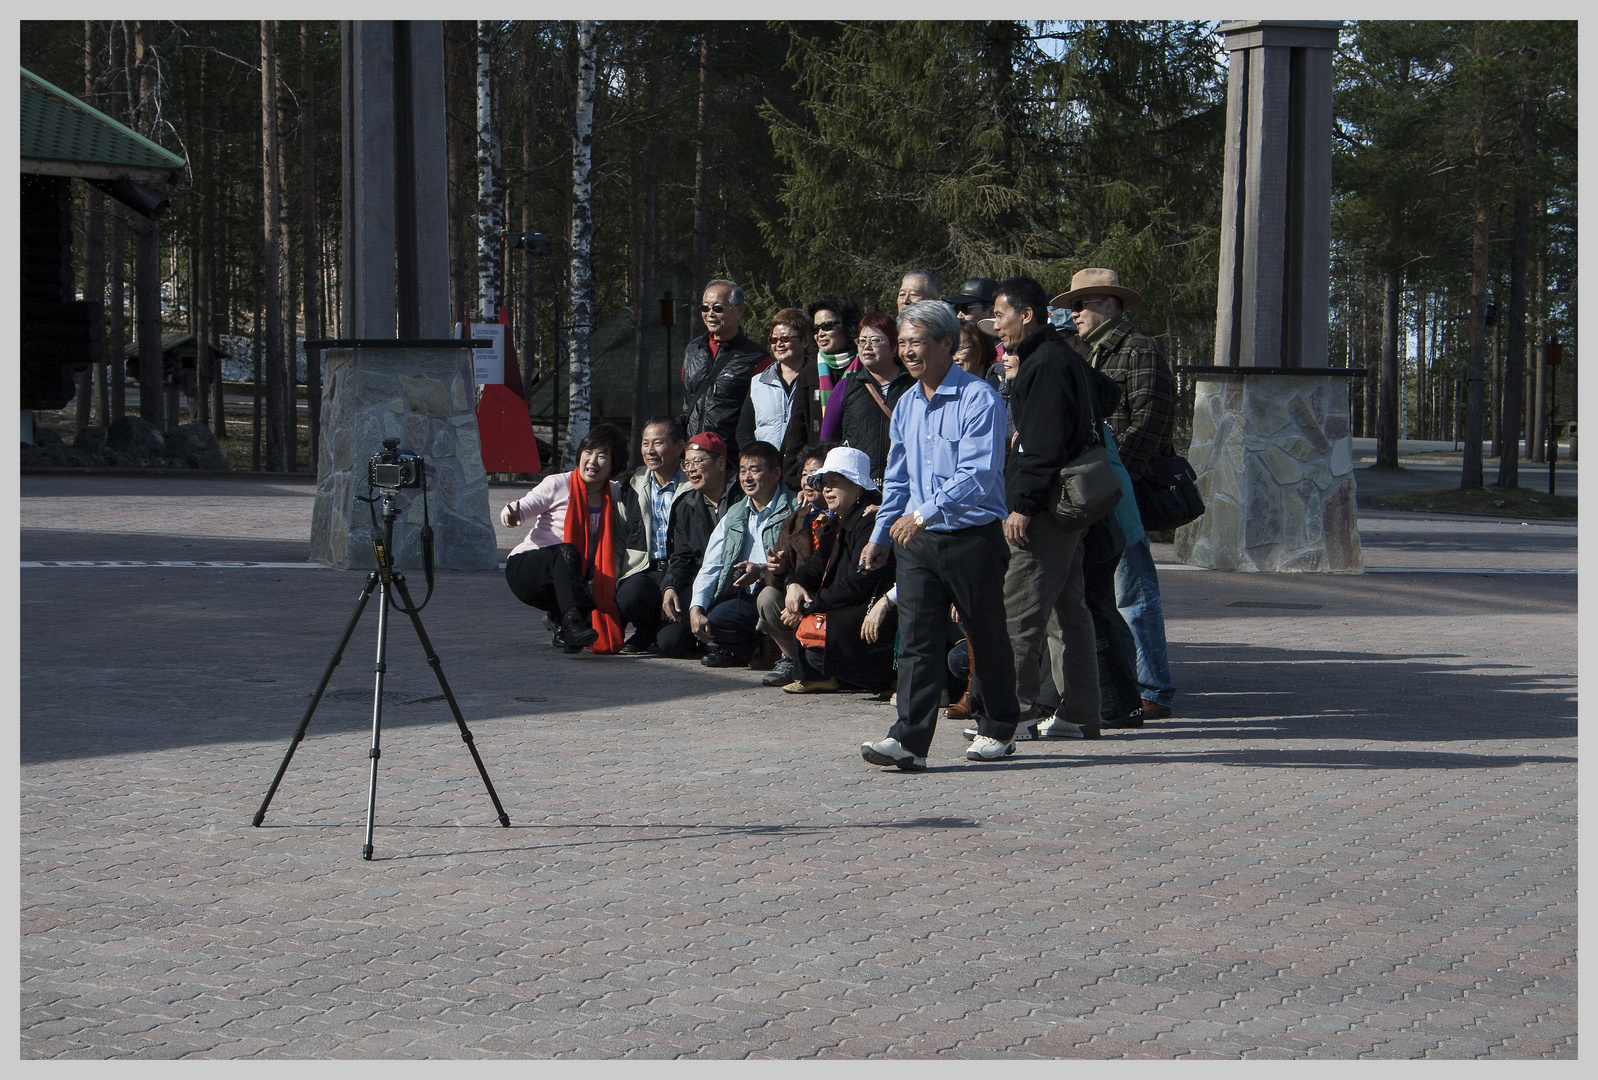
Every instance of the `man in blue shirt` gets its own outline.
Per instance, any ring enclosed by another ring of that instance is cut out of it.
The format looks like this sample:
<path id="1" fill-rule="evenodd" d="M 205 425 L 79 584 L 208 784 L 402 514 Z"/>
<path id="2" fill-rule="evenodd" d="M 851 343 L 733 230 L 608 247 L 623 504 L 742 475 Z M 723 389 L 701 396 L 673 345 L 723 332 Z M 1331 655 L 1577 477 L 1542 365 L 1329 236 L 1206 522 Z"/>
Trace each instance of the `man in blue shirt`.
<path id="1" fill-rule="evenodd" d="M 956 609 L 974 650 L 972 697 L 977 709 L 979 734 L 966 756 L 974 760 L 1002 760 L 1013 752 L 1018 713 L 1013 655 L 1007 631 L 1002 589 L 1010 555 L 1002 527 L 1007 511 L 1004 474 L 1006 421 L 1004 405 L 989 384 L 952 363 L 960 326 L 953 310 L 941 301 L 919 301 L 903 307 L 898 318 L 901 359 L 918 384 L 903 395 L 894 409 L 883 499 L 873 537 L 861 553 L 862 566 L 875 567 L 886 562 L 891 541 L 896 558 L 900 641 L 897 721 L 884 739 L 862 745 L 862 757 L 875 764 L 909 770 L 923 770 L 938 718 L 939 698 L 946 684 L 945 659 L 950 604 Z"/>

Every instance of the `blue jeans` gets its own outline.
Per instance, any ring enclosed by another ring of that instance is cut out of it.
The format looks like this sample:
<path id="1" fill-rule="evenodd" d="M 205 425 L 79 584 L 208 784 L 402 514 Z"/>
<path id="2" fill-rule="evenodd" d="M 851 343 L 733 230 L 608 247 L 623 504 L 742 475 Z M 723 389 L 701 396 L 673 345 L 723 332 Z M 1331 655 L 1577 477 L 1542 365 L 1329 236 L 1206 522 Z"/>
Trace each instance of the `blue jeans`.
<path id="1" fill-rule="evenodd" d="M 1171 679 L 1161 597 L 1150 545 L 1147 538 L 1126 546 L 1115 574 L 1116 605 L 1131 630 L 1136 646 L 1137 675 L 1142 697 L 1168 707 L 1172 705 L 1175 689 Z"/>

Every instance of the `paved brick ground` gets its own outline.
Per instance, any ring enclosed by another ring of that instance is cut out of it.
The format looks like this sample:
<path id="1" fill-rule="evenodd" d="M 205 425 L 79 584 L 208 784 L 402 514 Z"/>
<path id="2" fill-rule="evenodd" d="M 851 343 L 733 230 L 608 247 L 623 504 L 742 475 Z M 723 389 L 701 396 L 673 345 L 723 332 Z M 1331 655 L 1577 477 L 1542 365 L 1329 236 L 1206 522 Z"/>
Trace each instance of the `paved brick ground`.
<path id="1" fill-rule="evenodd" d="M 927 774 L 883 772 L 861 763 L 856 746 L 889 723 L 887 708 L 852 696 L 794 698 L 756 687 L 758 676 L 678 661 L 560 656 L 496 574 L 445 573 L 424 618 L 513 821 L 499 829 L 406 621 L 393 626 L 375 861 L 360 860 L 375 616 L 366 616 L 263 829 L 248 823 L 361 587 L 360 575 L 304 569 L 24 569 L 21 573 L 22 1052 L 27 1058 L 218 1057 L 1575 1057 L 1576 1049 L 1575 577 L 1394 574 L 1328 578 L 1173 572 L 1164 575 L 1179 717 L 1095 743 L 1025 745 L 1010 764 L 965 764 L 958 730 L 940 730 Z M 25 477 L 22 492 L 22 559 L 304 559 L 310 488 L 290 483 Z M 1396 514 L 1368 534 L 1367 563 L 1449 566 L 1448 531 L 1470 535 L 1468 566 L 1575 565 L 1573 527 L 1431 523 Z"/>

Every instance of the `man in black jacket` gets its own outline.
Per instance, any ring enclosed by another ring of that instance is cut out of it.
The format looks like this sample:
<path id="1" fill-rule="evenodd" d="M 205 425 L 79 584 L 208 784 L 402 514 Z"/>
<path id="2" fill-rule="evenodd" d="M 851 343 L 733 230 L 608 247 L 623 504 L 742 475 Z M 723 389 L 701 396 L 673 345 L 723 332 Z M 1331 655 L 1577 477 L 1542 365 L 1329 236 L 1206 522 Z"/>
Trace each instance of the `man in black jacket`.
<path id="1" fill-rule="evenodd" d="M 682 415 L 684 431 L 716 433 L 726 443 L 729 461 L 737 462 L 736 432 L 742 410 L 750 391 L 750 383 L 768 354 L 739 329 L 745 310 L 742 290 L 735 282 L 719 279 L 708 282 L 699 311 L 708 332 L 690 341 L 685 350 L 682 372 L 684 394 Z"/>
<path id="2" fill-rule="evenodd" d="M 696 654 L 700 649 L 689 624 L 690 598 L 712 531 L 731 505 L 742 494 L 735 475 L 729 475 L 726 443 L 715 433 L 700 433 L 688 441 L 682 464 L 691 488 L 678 493 L 671 507 L 665 572 L 662 581 L 662 619 L 656 640 L 660 656 L 679 657 Z"/>
<path id="3" fill-rule="evenodd" d="M 1012 553 L 1003 588 L 1008 630 L 1015 658 L 1016 690 L 1023 730 L 1045 737 L 1098 738 L 1101 707 L 1094 626 L 1084 598 L 1082 532 L 1064 530 L 1048 509 L 1051 484 L 1059 469 L 1083 452 L 1090 443 L 1092 422 L 1088 399 L 1093 373 L 1048 322 L 1047 294 L 1036 280 L 1020 277 L 1002 282 L 995 295 L 993 325 L 1003 343 L 1020 360 L 1010 389 L 1016 436 L 1006 461 L 1006 501 L 1010 512 L 1003 528 Z M 1045 655 L 1062 702 L 1052 717 L 1035 716 Z"/>

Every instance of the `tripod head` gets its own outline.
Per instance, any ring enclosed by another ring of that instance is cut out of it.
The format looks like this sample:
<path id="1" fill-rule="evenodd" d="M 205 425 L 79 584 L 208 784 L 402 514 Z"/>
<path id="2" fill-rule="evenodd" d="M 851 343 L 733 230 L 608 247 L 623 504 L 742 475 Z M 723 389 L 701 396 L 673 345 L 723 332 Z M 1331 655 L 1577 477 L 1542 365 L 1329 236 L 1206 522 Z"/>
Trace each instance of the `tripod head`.
<path id="1" fill-rule="evenodd" d="M 400 512 L 396 500 L 401 490 L 410 487 L 420 487 L 425 520 L 420 535 L 427 590 L 422 603 L 413 609 L 394 604 L 397 610 L 407 614 L 419 613 L 430 601 L 435 585 L 433 534 L 428 511 L 425 460 L 420 456 L 399 449 L 399 439 L 384 439 L 383 448 L 369 460 L 368 495 L 357 499 L 368 504 L 373 530 L 372 542 L 379 576 L 387 597 L 390 583 L 404 578 L 393 569 L 393 529 Z M 380 540 L 376 504 L 380 499 L 383 506 L 381 534 Z"/>

